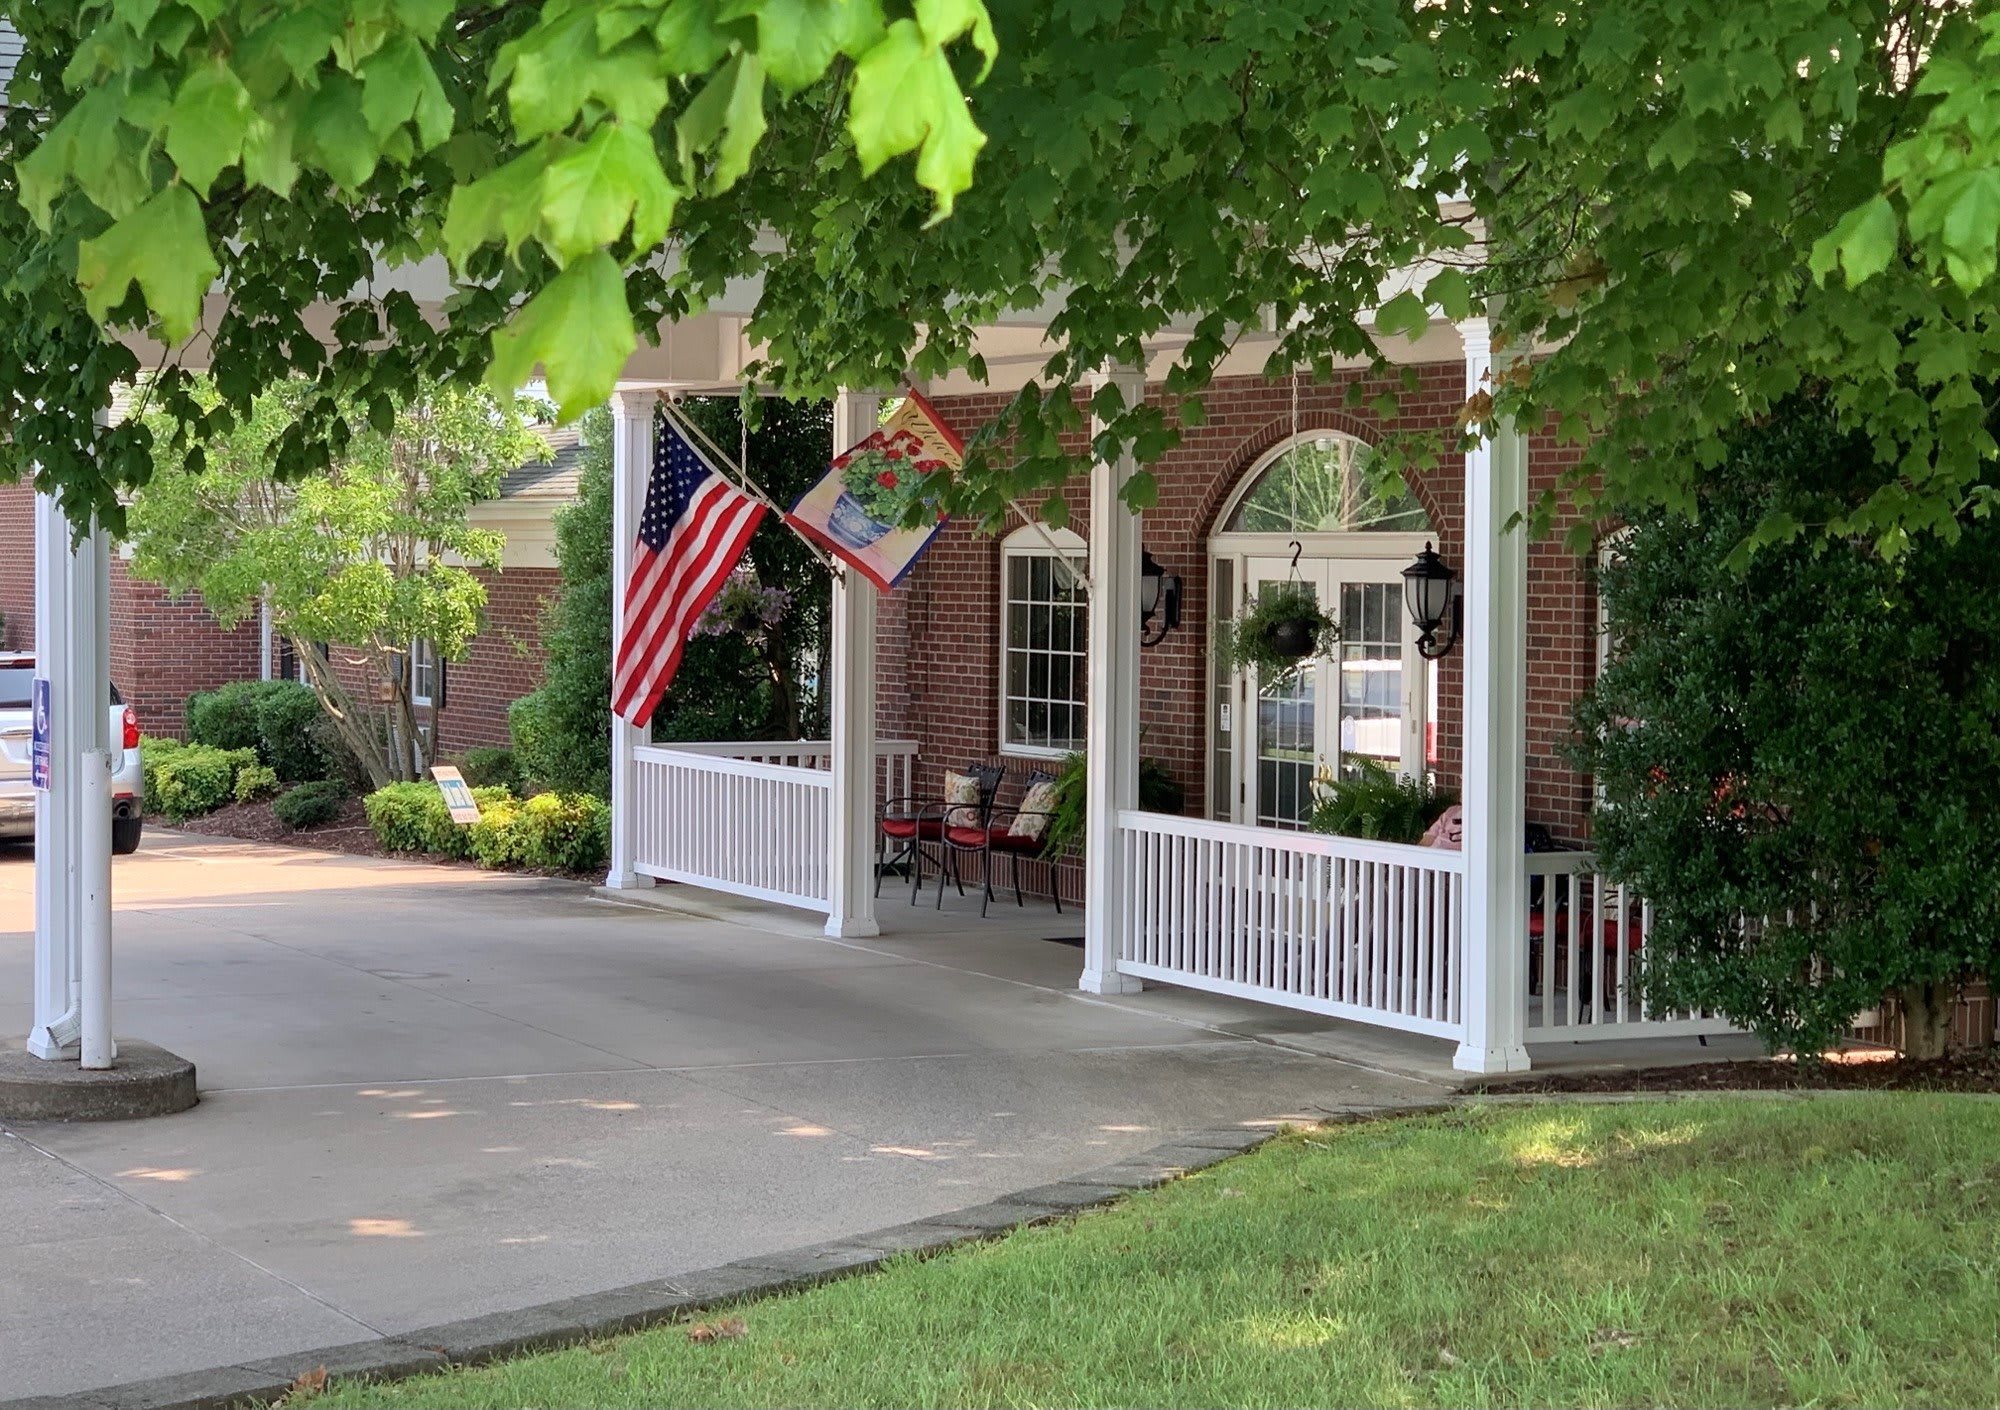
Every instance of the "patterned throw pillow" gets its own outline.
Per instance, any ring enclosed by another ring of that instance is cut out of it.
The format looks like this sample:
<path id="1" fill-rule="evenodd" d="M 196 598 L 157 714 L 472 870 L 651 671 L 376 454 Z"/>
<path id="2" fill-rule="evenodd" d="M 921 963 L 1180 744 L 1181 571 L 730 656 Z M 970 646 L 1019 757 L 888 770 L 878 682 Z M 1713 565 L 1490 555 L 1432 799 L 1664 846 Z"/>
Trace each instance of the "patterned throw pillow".
<path id="1" fill-rule="evenodd" d="M 947 769 L 944 775 L 944 802 L 952 806 L 948 807 L 944 819 L 946 826 L 975 828 L 981 825 L 980 807 L 981 795 L 979 778 Z"/>
<path id="2" fill-rule="evenodd" d="M 1052 780 L 1044 780 L 1033 785 L 1023 798 L 1017 813 L 1008 829 L 1008 835 L 1033 841 L 1040 841 L 1045 835 L 1053 812 L 1059 800 L 1059 786 Z"/>

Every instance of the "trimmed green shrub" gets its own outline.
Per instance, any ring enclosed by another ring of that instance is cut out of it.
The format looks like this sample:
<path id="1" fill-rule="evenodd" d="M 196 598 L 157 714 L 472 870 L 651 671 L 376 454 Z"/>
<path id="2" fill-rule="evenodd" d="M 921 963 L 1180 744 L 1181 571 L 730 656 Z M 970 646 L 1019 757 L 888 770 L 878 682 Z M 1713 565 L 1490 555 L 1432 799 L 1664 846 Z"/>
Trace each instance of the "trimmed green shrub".
<path id="1" fill-rule="evenodd" d="M 425 780 L 392 783 L 368 795 L 363 803 L 371 829 L 385 850 L 393 852 L 428 853 L 454 858 L 471 856 L 469 829 L 453 822 L 437 784 Z M 506 788 L 475 788 L 472 795 L 482 809 L 514 800 Z"/>
<path id="2" fill-rule="evenodd" d="M 525 864 L 526 833 L 520 826 L 521 804 L 507 799 L 483 808 L 481 820 L 467 829 L 467 841 L 473 858 L 482 866 L 498 869 Z"/>
<path id="3" fill-rule="evenodd" d="M 196 743 L 167 751 L 164 757 L 150 762 L 151 780 L 148 786 L 148 804 L 169 821 L 181 821 L 211 812 L 230 801 L 234 795 L 238 774 L 258 764 L 254 749 L 224 750 Z"/>
<path id="4" fill-rule="evenodd" d="M 156 769 L 161 763 L 188 747 L 187 742 L 169 737 L 142 735 L 140 742 L 143 792 L 147 801 L 157 797 Z"/>
<path id="5" fill-rule="evenodd" d="M 505 787 L 517 794 L 522 793 L 520 768 L 514 750 L 503 747 L 474 747 L 466 750 L 457 764 L 463 778 L 471 787 L 494 786 Z"/>
<path id="6" fill-rule="evenodd" d="M 302 783 L 279 796 L 273 803 L 273 812 L 279 821 L 296 830 L 327 822 L 337 816 L 349 793 L 337 780 L 323 779 Z"/>
<path id="7" fill-rule="evenodd" d="M 304 683 L 288 681 L 264 682 L 257 697 L 255 710 L 259 753 L 285 783 L 299 783 L 328 777 L 328 758 L 318 742 L 316 726 L 325 713 L 316 692 Z"/>
<path id="8" fill-rule="evenodd" d="M 186 729 L 190 743 L 224 749 L 257 748 L 260 740 L 257 713 L 259 691 L 267 683 L 255 681 L 239 681 L 226 684 L 215 690 L 195 693 L 187 699 L 185 707 Z"/>
<path id="9" fill-rule="evenodd" d="M 599 870 L 606 862 L 609 845 L 609 808 L 593 795 L 543 793 L 525 801 L 506 799 L 485 805 L 480 822 L 466 829 L 469 854 L 482 865 L 493 868 L 524 866 L 571 872 Z"/>
<path id="10" fill-rule="evenodd" d="M 605 864 L 609 851 L 610 807 L 593 795 L 544 793 L 522 802 L 514 827 L 522 834 L 521 855 L 525 865 L 570 872 L 600 869 Z"/>
<path id="11" fill-rule="evenodd" d="M 186 704 L 186 720 L 190 742 L 228 749 L 252 748 L 286 782 L 298 782 L 327 776 L 328 757 L 314 726 L 325 716 L 315 691 L 298 681 L 233 681 L 213 691 L 195 693 Z"/>
<path id="12" fill-rule="evenodd" d="M 233 793 L 236 803 L 246 803 L 276 793 L 280 782 L 277 772 L 269 766 L 261 763 L 244 767 L 237 773 Z"/>

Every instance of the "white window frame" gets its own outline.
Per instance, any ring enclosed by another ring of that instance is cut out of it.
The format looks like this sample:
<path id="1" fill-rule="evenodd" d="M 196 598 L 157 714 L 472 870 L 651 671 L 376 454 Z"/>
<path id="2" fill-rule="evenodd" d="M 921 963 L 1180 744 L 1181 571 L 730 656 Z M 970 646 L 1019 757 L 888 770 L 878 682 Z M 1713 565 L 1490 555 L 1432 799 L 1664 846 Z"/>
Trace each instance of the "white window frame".
<path id="1" fill-rule="evenodd" d="M 1063 760 L 1072 750 L 1009 740 L 1009 631 L 1011 563 L 1019 558 L 1041 558 L 1067 564 L 1079 583 L 1086 577 L 1087 542 L 1073 531 L 1036 524 L 1018 528 L 1002 540 L 998 586 L 996 739 L 1001 756 L 1043 760 Z M 1079 602 L 1079 629 L 1083 636 L 1083 648 L 1077 655 L 1082 668 L 1072 705 L 1086 706 L 1088 649 L 1088 606 Z"/>
<path id="2" fill-rule="evenodd" d="M 422 638 L 414 638 L 409 645 L 410 696 L 413 707 L 430 708 L 432 704 L 439 659 L 434 643 Z M 425 667 L 420 664 L 426 657 L 428 652 L 428 668 L 432 685 L 432 691 L 420 691 L 419 684 Z"/>

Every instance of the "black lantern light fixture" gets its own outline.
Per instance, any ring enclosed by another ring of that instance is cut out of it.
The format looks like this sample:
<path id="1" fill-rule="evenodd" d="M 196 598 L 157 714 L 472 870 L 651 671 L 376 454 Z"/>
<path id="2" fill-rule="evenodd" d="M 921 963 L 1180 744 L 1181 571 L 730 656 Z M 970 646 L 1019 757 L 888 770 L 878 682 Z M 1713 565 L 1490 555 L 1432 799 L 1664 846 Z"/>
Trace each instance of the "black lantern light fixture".
<path id="1" fill-rule="evenodd" d="M 1456 575 L 1428 542 L 1415 560 L 1403 570 L 1406 608 L 1419 633 L 1417 645 L 1419 653 L 1425 660 L 1437 660 L 1447 654 L 1458 642 L 1462 632 L 1463 598 L 1457 587 Z"/>
<path id="2" fill-rule="evenodd" d="M 1149 552 L 1142 548 L 1142 559 L 1139 601 L 1140 611 L 1140 639 L 1143 646 L 1157 645 L 1170 632 L 1179 626 L 1181 614 L 1182 580 L 1178 575 L 1167 573 Z"/>

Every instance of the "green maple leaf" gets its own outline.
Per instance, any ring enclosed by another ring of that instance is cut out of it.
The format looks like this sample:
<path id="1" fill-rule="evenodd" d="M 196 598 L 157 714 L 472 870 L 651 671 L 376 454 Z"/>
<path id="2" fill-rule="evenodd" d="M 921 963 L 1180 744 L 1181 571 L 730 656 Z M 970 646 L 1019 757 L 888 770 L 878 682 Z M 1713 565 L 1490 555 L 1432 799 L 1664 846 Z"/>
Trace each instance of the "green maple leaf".
<path id="1" fill-rule="evenodd" d="M 574 262 L 515 313 L 508 326 L 496 333 L 486 382 L 498 394 L 511 395 L 531 378 L 537 363 L 544 367 L 550 393 L 566 420 L 605 402 L 636 345 L 636 335 L 618 263 L 601 249 Z"/>
<path id="2" fill-rule="evenodd" d="M 837 53 L 856 56 L 866 52 L 881 36 L 884 27 L 878 6 L 863 0 L 763 0 L 754 6 L 758 29 L 758 52 L 775 84 L 789 92 L 797 92 L 822 77 Z M 720 18 L 728 21 L 751 6 L 740 4 L 726 9 Z"/>
<path id="3" fill-rule="evenodd" d="M 639 130 L 620 124 L 605 124 L 579 149 L 550 165 L 541 189 L 541 213 L 545 236 L 566 260 L 613 244 L 630 222 L 634 247 L 643 250 L 658 244 L 667 233 L 680 194 L 666 178 L 651 140 Z"/>
<path id="4" fill-rule="evenodd" d="M 95 239 L 82 242 L 78 251 L 78 280 L 92 316 L 102 322 L 125 298 L 132 283 L 136 281 L 167 342 L 176 344 L 190 335 L 199 321 L 203 297 L 220 270 L 208 241 L 199 202 L 186 184 L 171 185 Z"/>
<path id="5" fill-rule="evenodd" d="M 865 175 L 871 175 L 891 158 L 919 148 L 918 181 L 936 196 L 935 220 L 950 215 L 957 195 L 970 187 L 973 164 L 986 139 L 971 117 L 944 50 L 927 42 L 915 20 L 899 20 L 889 26 L 884 38 L 855 65 L 849 125 Z"/>
<path id="6" fill-rule="evenodd" d="M 169 113 L 165 146 L 185 182 L 205 196 L 221 171 L 240 160 L 253 112 L 251 96 L 233 70 L 218 58 L 195 70 L 181 85 Z"/>

